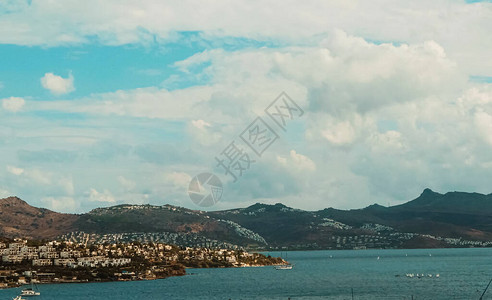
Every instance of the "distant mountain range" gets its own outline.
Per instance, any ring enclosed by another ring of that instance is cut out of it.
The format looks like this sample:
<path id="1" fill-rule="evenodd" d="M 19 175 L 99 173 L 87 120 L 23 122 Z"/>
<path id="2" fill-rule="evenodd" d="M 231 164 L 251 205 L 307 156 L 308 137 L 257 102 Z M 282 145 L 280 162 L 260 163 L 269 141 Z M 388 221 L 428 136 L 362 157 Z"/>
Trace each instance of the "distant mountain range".
<path id="1" fill-rule="evenodd" d="M 399 206 L 385 207 L 376 204 L 362 209 L 344 210 L 329 208 L 317 211 L 307 211 L 291 208 L 282 204 L 268 205 L 258 203 L 249 207 L 222 211 L 207 212 L 166 205 L 162 206 L 142 205 L 120 205 L 107 208 L 99 208 L 82 215 L 56 213 L 46 209 L 32 207 L 22 200 L 15 197 L 0 199 L 0 237 L 27 237 L 35 239 L 46 239 L 59 238 L 82 242 L 109 242 L 139 240 L 144 241 L 159 241 L 189 246 L 241 247 L 267 249 L 332 249 L 462 247 L 492 246 L 492 194 L 486 195 L 474 193 L 453 192 L 442 194 L 427 189 L 417 198 Z"/>

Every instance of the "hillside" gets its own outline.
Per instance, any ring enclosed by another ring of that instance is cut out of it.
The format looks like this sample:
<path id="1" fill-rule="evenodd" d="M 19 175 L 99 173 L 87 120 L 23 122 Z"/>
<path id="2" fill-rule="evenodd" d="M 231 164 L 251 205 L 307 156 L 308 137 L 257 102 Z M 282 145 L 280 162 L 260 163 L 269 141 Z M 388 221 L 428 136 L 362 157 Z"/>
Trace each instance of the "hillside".
<path id="1" fill-rule="evenodd" d="M 243 227 L 228 220 L 224 220 L 219 218 L 211 218 L 205 211 L 198 211 L 167 205 L 162 206 L 142 205 L 121 205 L 112 207 L 95 209 L 77 219 L 73 225 L 77 230 L 89 233 L 106 234 L 129 233 L 173 233 L 181 235 L 185 234 L 210 241 L 215 240 L 245 246 L 260 246 L 265 245 L 265 241 L 255 233 Z"/>
<path id="2" fill-rule="evenodd" d="M 8 197 L 10 198 L 0 199 L 0 236 L 9 237 L 22 237 L 38 239 L 55 237 L 63 233 L 74 230 L 73 225 L 79 217 L 77 215 L 57 213 L 43 208 L 38 208 L 31 206 L 24 201 L 16 197 Z"/>
<path id="3" fill-rule="evenodd" d="M 371 227 L 387 226 L 387 232 L 414 233 L 475 241 L 492 241 L 492 196 L 473 193 L 454 192 L 442 194 L 426 189 L 419 197 L 402 205 L 390 207 L 385 207 L 375 204 L 363 209 L 349 210 L 339 210 L 331 208 L 313 212 L 291 209 L 281 204 L 271 205 L 256 204 L 248 208 L 209 213 L 214 216 L 230 219 L 264 236 L 266 240 L 279 246 L 291 245 L 295 243 L 308 244 L 315 242 L 322 248 L 331 247 L 336 247 L 332 237 L 339 237 L 365 235 L 380 231 L 372 230 Z M 389 244 L 396 244 L 391 240 Z"/>
<path id="4" fill-rule="evenodd" d="M 387 207 L 372 205 L 363 209 L 341 210 L 330 208 L 317 211 L 305 211 L 288 207 L 282 204 L 268 205 L 258 203 L 249 207 L 222 211 L 208 212 L 171 206 L 125 205 L 96 209 L 81 215 L 62 214 L 30 206 L 25 202 L 15 197 L 0 199 L 0 235 L 8 237 L 20 236 L 38 238 L 52 238 L 56 236 L 75 241 L 85 241 L 112 242 L 124 240 L 160 241 L 189 246 L 204 246 L 231 247 L 235 245 L 250 248 L 328 249 L 426 247 L 446 247 L 492 246 L 492 196 L 473 193 L 453 192 L 442 194 L 426 189 L 419 197 L 402 205 Z"/>

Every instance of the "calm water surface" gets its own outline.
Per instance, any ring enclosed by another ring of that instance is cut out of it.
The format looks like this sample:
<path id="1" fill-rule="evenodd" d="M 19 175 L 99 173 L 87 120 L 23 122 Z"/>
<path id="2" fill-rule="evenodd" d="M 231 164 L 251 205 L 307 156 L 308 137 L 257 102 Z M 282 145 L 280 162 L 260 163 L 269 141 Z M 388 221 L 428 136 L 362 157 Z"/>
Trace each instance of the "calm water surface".
<path id="1" fill-rule="evenodd" d="M 289 299 L 351 299 L 353 290 L 355 299 L 412 299 L 451 299 L 478 299 L 492 276 L 492 249 L 434 249 L 432 250 L 384 250 L 332 251 L 310 251 L 288 252 L 287 259 L 296 266 L 291 270 L 276 270 L 272 267 L 221 269 L 189 269 L 187 276 L 152 281 L 74 284 L 40 285 L 41 296 L 32 299 L 40 300 L 57 299 Z M 20 293 L 20 289 L 0 290 L 0 299 L 10 299 Z M 433 278 L 406 278 L 405 273 L 433 274 Z M 492 299 L 491 289 L 483 299 Z M 271 255 L 280 256 L 280 252 L 270 252 Z M 437 273 L 441 274 L 439 278 L 434 277 Z"/>

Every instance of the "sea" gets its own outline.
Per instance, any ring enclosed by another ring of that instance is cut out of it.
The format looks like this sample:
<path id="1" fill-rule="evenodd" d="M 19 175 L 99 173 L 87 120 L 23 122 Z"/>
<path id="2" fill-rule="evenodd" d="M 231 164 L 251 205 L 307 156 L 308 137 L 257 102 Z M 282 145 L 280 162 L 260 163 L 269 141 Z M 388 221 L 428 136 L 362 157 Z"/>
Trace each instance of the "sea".
<path id="1" fill-rule="evenodd" d="M 492 278 L 492 248 L 466 249 L 374 250 L 301 251 L 277 252 L 264 253 L 274 256 L 282 256 L 295 266 L 290 270 L 276 270 L 273 266 L 261 267 L 208 269 L 188 269 L 185 276 L 149 281 L 72 284 L 59 284 L 39 285 L 40 296 L 33 298 L 38 300 L 59 299 L 232 299 L 428 299 L 479 299 Z M 0 290 L 0 299 L 11 299 L 20 293 L 20 288 Z M 492 299 L 492 284 L 491 290 L 487 290 L 483 299 Z M 415 274 L 408 278 L 407 274 Z"/>

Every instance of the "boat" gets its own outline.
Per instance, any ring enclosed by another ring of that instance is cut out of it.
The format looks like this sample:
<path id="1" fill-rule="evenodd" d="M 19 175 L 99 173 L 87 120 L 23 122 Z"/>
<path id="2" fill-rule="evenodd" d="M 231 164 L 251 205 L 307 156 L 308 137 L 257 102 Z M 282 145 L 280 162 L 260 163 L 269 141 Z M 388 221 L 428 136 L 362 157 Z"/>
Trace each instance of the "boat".
<path id="1" fill-rule="evenodd" d="M 28 288 L 26 289 L 25 289 L 21 291 L 21 295 L 18 297 L 23 296 L 39 296 L 40 294 L 41 293 L 34 290 L 32 288 Z"/>
<path id="2" fill-rule="evenodd" d="M 35 286 L 34 280 L 35 279 L 31 278 L 29 287 L 26 288 L 22 290 L 20 296 L 24 296 L 28 297 L 35 296 L 39 296 L 40 294 L 39 290 L 38 292 L 37 290 L 37 286 L 36 284 Z M 34 287 L 36 286 L 36 290 Z"/>
<path id="3" fill-rule="evenodd" d="M 293 265 L 289 263 L 283 259 L 283 262 L 284 260 L 285 264 L 275 266 L 275 269 L 278 270 L 289 270 L 293 268 Z M 287 251 L 285 254 L 285 258 L 287 258 Z M 281 258 L 282 256 L 282 251 L 281 253 Z"/>
<path id="4" fill-rule="evenodd" d="M 27 300 L 25 299 L 20 296 L 16 296 L 18 297 L 13 298 L 13 300 Z"/>
<path id="5" fill-rule="evenodd" d="M 285 265 L 281 265 L 275 266 L 275 269 L 278 270 L 289 270 L 293 268 L 293 265 L 291 264 L 287 264 Z"/>

